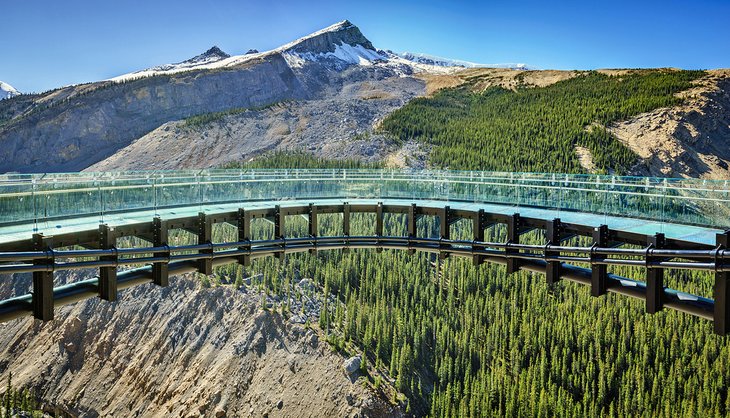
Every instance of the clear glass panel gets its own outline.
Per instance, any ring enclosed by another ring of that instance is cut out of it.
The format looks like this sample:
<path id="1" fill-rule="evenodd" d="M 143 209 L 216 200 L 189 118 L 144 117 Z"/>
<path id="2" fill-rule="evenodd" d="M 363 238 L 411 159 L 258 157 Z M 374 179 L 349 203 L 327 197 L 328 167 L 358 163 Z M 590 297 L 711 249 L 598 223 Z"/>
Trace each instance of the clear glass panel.
<path id="1" fill-rule="evenodd" d="M 721 229 L 730 228 L 730 186 L 727 181 L 560 174 L 448 171 L 314 169 L 310 170 L 281 170 L 199 170 L 92 173 L 13 174 L 0 175 L 0 228 L 15 225 L 34 225 L 42 232 L 55 231 L 84 223 L 146 219 L 155 214 L 170 214 L 219 210 L 222 206 L 254 201 L 337 199 L 415 199 L 486 203 L 504 206 L 505 214 L 517 208 L 548 209 L 550 216 L 578 212 L 596 215 L 643 219 L 658 223 L 686 224 Z"/>

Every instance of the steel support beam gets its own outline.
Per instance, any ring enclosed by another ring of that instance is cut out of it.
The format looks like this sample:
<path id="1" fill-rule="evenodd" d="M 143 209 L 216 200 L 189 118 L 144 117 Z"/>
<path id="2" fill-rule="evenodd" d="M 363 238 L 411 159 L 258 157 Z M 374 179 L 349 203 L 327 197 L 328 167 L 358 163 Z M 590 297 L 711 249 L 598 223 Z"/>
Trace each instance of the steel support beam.
<path id="1" fill-rule="evenodd" d="M 646 277 L 646 313 L 653 314 L 663 310 L 663 303 L 662 296 L 664 292 L 664 269 L 660 268 L 647 268 Z M 654 248 L 659 249 L 666 248 L 666 240 L 664 234 L 658 233 L 653 236 L 648 237 L 647 242 L 649 251 Z M 648 251 L 645 260 L 648 264 L 653 261 L 657 261 L 657 257 L 650 257 Z"/>
<path id="2" fill-rule="evenodd" d="M 376 228 L 375 235 L 379 238 L 383 236 L 383 202 L 378 202 L 376 209 Z M 379 253 L 382 252 L 382 247 L 378 246 L 375 250 Z"/>
<path id="3" fill-rule="evenodd" d="M 715 275 L 714 298 L 714 330 L 716 334 L 723 336 L 730 334 L 730 272 L 724 272 L 716 271 Z M 729 230 L 716 236 L 717 249 L 726 249 L 730 248 L 730 230 Z M 716 257 L 715 261 L 716 265 L 720 262 Z"/>
<path id="4" fill-rule="evenodd" d="M 344 202 L 343 205 L 343 236 L 348 237 L 350 236 L 350 206 L 348 202 Z M 342 250 L 344 254 L 349 252 L 349 248 L 346 247 Z"/>
<path id="5" fill-rule="evenodd" d="M 545 233 L 546 233 L 546 238 L 548 245 L 554 245 L 558 246 L 561 244 L 562 232 L 562 226 L 560 218 L 556 218 L 551 221 L 547 221 Z M 548 261 L 546 265 L 546 281 L 548 285 L 552 285 L 556 283 L 560 280 L 561 272 L 561 267 L 562 265 L 560 261 Z M 558 251 L 545 251 L 545 257 L 560 257 L 560 252 Z"/>
<path id="6" fill-rule="evenodd" d="M 591 269 L 592 273 L 591 278 L 591 295 L 597 297 L 606 294 L 607 290 L 608 281 L 607 266 L 604 264 L 597 264 L 596 261 L 601 261 L 603 257 L 591 251 Z M 595 227 L 592 234 L 593 242 L 593 247 L 607 247 L 609 242 L 609 230 L 606 224 L 598 227 Z"/>
<path id="7" fill-rule="evenodd" d="M 53 274 L 52 270 L 47 271 L 33 272 L 33 287 L 32 296 L 33 316 L 37 319 L 45 321 L 52 320 L 54 316 Z M 34 251 L 45 251 L 50 249 L 45 237 L 41 234 L 33 234 L 32 239 Z M 52 258 L 49 260 L 37 260 L 33 263 L 43 265 L 54 262 Z"/>
<path id="8" fill-rule="evenodd" d="M 153 218 L 153 247 L 168 247 L 168 242 L 169 227 L 167 221 L 158 217 Z M 154 284 L 163 287 L 169 286 L 169 274 L 168 263 L 164 262 L 155 262 L 152 267 L 152 280 Z M 169 261 L 169 251 L 167 252 L 158 252 L 153 254 L 154 257 L 168 257 Z"/>
<path id="9" fill-rule="evenodd" d="M 274 229 L 275 239 L 284 239 L 285 237 L 284 233 L 285 227 L 285 215 L 281 211 L 280 205 L 275 205 L 274 224 Z M 285 248 L 285 244 L 283 243 L 279 246 L 283 249 L 280 251 L 275 253 L 275 257 L 282 262 L 285 258 L 285 252 L 282 250 Z"/>
<path id="10" fill-rule="evenodd" d="M 519 213 L 515 213 L 510 217 L 508 218 L 507 227 L 507 239 L 508 243 L 519 244 L 520 240 L 521 224 L 521 219 Z M 508 275 L 517 272 L 519 269 L 519 260 L 514 258 L 508 258 L 506 271 Z M 508 256 L 511 254 L 515 254 L 520 251 L 512 249 L 508 249 L 505 251 Z"/>
<path id="11" fill-rule="evenodd" d="M 311 203 L 309 204 L 308 223 L 308 227 L 309 237 L 316 238 L 318 234 L 317 206 Z M 313 241 L 313 248 L 309 250 L 309 254 L 316 254 L 317 251 L 316 246 L 316 242 Z"/>
<path id="12" fill-rule="evenodd" d="M 101 267 L 99 273 L 99 295 L 101 299 L 112 302 L 117 300 L 117 269 L 115 265 L 114 267 Z M 99 226 L 99 248 L 104 249 L 114 249 L 116 244 L 116 235 L 115 230 L 104 223 Z M 109 256 L 103 256 L 98 259 L 101 261 L 117 261 L 117 254 Z"/>
<path id="13" fill-rule="evenodd" d="M 474 215 L 472 219 L 473 237 L 474 242 L 484 242 L 485 220 L 485 213 L 483 209 L 479 209 Z M 478 266 L 484 262 L 485 257 L 481 255 L 475 254 L 472 258 L 473 265 Z M 483 250 L 485 247 L 475 244 L 472 245 L 474 250 Z"/>
<path id="14" fill-rule="evenodd" d="M 248 243 L 238 249 L 250 252 L 251 248 L 250 242 L 251 240 L 250 228 L 251 230 L 251 217 L 243 208 L 239 208 L 237 215 L 238 241 L 241 242 L 245 241 Z M 250 255 L 242 255 L 237 258 L 239 264 L 246 266 L 250 266 L 251 260 Z"/>
<path id="15" fill-rule="evenodd" d="M 414 203 L 409 206 L 408 211 L 407 219 L 408 225 L 408 235 L 409 239 L 417 238 L 417 205 Z M 409 246 L 408 253 L 412 255 L 417 251 L 411 246 Z"/>
<path id="16" fill-rule="evenodd" d="M 198 234 L 198 244 L 208 244 L 212 243 L 212 222 L 209 216 L 203 212 L 199 212 L 197 226 Z M 198 272 L 205 275 L 213 275 L 213 263 L 211 258 L 204 258 L 199 260 L 198 261 Z M 213 248 L 205 249 L 199 251 L 200 254 L 213 254 Z"/>
<path id="17" fill-rule="evenodd" d="M 450 209 L 449 205 L 439 209 L 438 215 L 439 219 L 440 229 L 440 239 L 450 239 Z M 445 249 L 445 245 L 440 245 L 439 256 L 440 259 L 443 260 L 447 258 L 449 254 Z"/>

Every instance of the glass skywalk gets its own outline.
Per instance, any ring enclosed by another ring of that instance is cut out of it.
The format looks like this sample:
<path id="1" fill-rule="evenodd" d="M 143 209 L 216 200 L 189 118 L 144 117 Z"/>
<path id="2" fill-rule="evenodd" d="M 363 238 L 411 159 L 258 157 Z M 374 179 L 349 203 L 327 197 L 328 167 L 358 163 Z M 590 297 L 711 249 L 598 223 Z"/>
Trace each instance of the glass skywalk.
<path id="1" fill-rule="evenodd" d="M 414 202 L 426 206 L 442 206 L 446 200 L 453 207 L 483 208 L 488 212 L 509 214 L 519 212 L 522 216 L 547 219 L 561 218 L 563 222 L 591 225 L 607 224 L 613 229 L 644 234 L 664 233 L 667 237 L 711 245 L 715 243 L 715 234 L 730 227 L 730 183 L 726 181 L 587 175 L 437 171 L 324 169 L 320 170 L 218 170 L 37 174 L 8 174 L 0 176 L 0 243 L 26 239 L 34 232 L 50 235 L 95 228 L 101 223 L 116 225 L 151 220 L 152 216 L 171 217 L 228 211 L 241 207 L 255 207 L 273 202 L 282 205 L 306 202 L 381 201 Z"/>

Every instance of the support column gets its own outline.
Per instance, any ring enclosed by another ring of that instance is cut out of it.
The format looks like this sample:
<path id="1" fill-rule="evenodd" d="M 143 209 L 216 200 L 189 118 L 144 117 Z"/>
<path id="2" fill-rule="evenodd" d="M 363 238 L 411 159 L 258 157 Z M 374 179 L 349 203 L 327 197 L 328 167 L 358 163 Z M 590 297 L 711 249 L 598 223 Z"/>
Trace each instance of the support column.
<path id="1" fill-rule="evenodd" d="M 444 239 L 446 240 L 450 239 L 450 206 L 446 206 L 439 210 L 440 235 L 440 239 Z M 446 250 L 446 245 L 440 244 L 439 258 L 442 260 L 448 258 L 449 254 Z"/>
<path id="2" fill-rule="evenodd" d="M 155 217 L 153 220 L 153 246 L 158 247 L 164 247 L 168 245 L 168 238 L 169 230 L 167 221 L 163 220 L 159 217 Z M 169 276 L 168 263 L 164 262 L 158 262 L 153 264 L 152 269 L 153 283 L 158 286 L 165 287 L 169 285 Z M 169 261 L 169 251 L 167 252 L 158 252 L 153 254 L 154 257 L 168 257 Z"/>
<path id="3" fill-rule="evenodd" d="M 198 244 L 212 243 L 212 223 L 210 217 L 201 211 L 198 215 Z M 208 275 L 213 275 L 212 258 L 205 258 L 198 260 L 198 270 L 201 274 Z M 200 250 L 199 253 L 208 255 L 213 253 L 213 249 L 208 249 Z"/>
<path id="4" fill-rule="evenodd" d="M 724 272 L 716 271 L 715 275 L 714 300 L 714 332 L 719 335 L 724 336 L 730 334 L 730 305 L 730 277 L 730 272 Z M 729 230 L 716 236 L 717 249 L 726 249 L 730 248 L 730 230 Z M 716 258 L 715 262 L 720 261 Z"/>
<path id="5" fill-rule="evenodd" d="M 556 218 L 551 221 L 548 221 L 546 227 L 546 239 L 549 245 L 559 246 L 561 243 L 562 229 L 562 225 L 559 218 Z M 547 261 L 546 268 L 546 281 L 548 285 L 552 285 L 556 283 L 560 280 L 562 265 L 561 261 Z M 560 256 L 560 251 L 545 251 L 545 257 L 556 257 Z"/>
<path id="6" fill-rule="evenodd" d="M 317 207 L 311 203 L 309 205 L 308 223 L 309 229 L 309 235 L 312 239 L 317 237 Z M 311 249 L 309 251 L 310 254 L 316 254 L 317 250 L 316 249 L 316 242 L 313 241 L 315 247 Z"/>
<path id="7" fill-rule="evenodd" d="M 652 314 L 656 313 L 663 309 L 663 286 L 664 270 L 661 268 L 651 268 L 647 267 L 646 275 L 646 312 Z M 666 247 L 666 242 L 664 234 L 658 233 L 653 236 L 648 237 L 647 242 L 650 248 L 662 249 Z M 650 257 L 647 252 L 646 263 L 659 260 L 657 257 Z"/>
<path id="8" fill-rule="evenodd" d="M 484 240 L 484 232 L 485 228 L 484 215 L 484 209 L 480 209 L 474 216 L 472 220 L 473 224 L 473 236 L 474 241 L 483 242 Z M 473 265 L 477 266 L 483 263 L 485 257 L 482 255 L 473 255 L 472 259 Z M 473 250 L 483 250 L 484 246 L 473 244 Z"/>
<path id="9" fill-rule="evenodd" d="M 417 206 L 414 202 L 409 208 L 408 219 L 407 218 L 408 224 L 408 238 L 412 239 L 417 237 Z M 411 255 L 415 254 L 416 251 L 415 248 L 409 248 L 408 253 Z"/>
<path id="10" fill-rule="evenodd" d="M 99 273 L 99 295 L 101 299 L 112 302 L 117 300 L 117 266 L 112 267 L 101 267 Z M 108 250 L 114 249 L 116 244 L 116 236 L 115 231 L 106 224 L 101 224 L 99 227 L 99 245 L 101 249 Z M 98 259 L 101 261 L 117 261 L 117 255 L 112 255 L 108 256 L 103 256 Z"/>
<path id="11" fill-rule="evenodd" d="M 344 236 L 349 238 L 350 234 L 350 207 L 349 203 L 345 202 L 343 204 L 343 236 Z M 343 254 L 349 252 L 349 248 L 345 247 L 343 250 Z"/>
<path id="12" fill-rule="evenodd" d="M 285 216 L 281 212 L 280 205 L 275 205 L 275 212 L 274 221 L 275 229 L 274 233 L 275 235 L 275 239 L 284 239 Z M 284 249 L 286 244 L 279 244 L 282 250 L 275 253 L 275 256 L 278 260 L 283 261 L 285 257 Z"/>
<path id="13" fill-rule="evenodd" d="M 519 244 L 520 239 L 521 223 L 520 215 L 517 212 L 508 219 L 507 226 L 507 239 L 509 243 Z M 514 258 L 507 258 L 507 267 L 506 271 L 508 275 L 518 271 L 520 268 L 519 260 Z M 506 250 L 506 254 L 516 254 L 520 251 L 512 249 Z"/>
<path id="14" fill-rule="evenodd" d="M 243 208 L 239 208 L 237 216 L 238 238 L 238 242 L 247 242 L 246 245 L 239 247 L 239 250 L 246 251 L 251 251 L 250 238 L 250 234 L 251 218 Z M 237 258 L 238 263 L 244 266 L 250 266 L 250 262 L 251 258 L 250 255 L 242 255 Z"/>
<path id="15" fill-rule="evenodd" d="M 382 202 L 378 202 L 376 209 L 376 236 L 379 238 L 383 236 L 383 206 Z M 379 253 L 383 250 L 379 245 L 381 240 L 377 239 L 378 246 L 375 251 Z"/>
<path id="16" fill-rule="evenodd" d="M 33 287 L 32 296 L 33 314 L 35 318 L 45 321 L 53 320 L 54 316 L 53 279 L 53 271 L 38 271 L 33 273 Z M 42 234 L 33 234 L 32 240 L 35 251 L 44 251 L 50 249 Z M 47 260 L 40 259 L 34 261 L 34 265 L 45 265 L 53 262 L 53 259 Z"/>
<path id="17" fill-rule="evenodd" d="M 608 281 L 607 268 L 606 264 L 595 264 L 595 262 L 603 259 L 604 257 L 593 253 L 593 250 L 591 253 L 591 267 L 592 271 L 591 282 L 591 295 L 595 297 L 603 295 L 607 292 L 607 285 Z M 607 225 L 602 225 L 593 229 L 593 247 L 607 247 L 609 239 L 609 230 Z"/>

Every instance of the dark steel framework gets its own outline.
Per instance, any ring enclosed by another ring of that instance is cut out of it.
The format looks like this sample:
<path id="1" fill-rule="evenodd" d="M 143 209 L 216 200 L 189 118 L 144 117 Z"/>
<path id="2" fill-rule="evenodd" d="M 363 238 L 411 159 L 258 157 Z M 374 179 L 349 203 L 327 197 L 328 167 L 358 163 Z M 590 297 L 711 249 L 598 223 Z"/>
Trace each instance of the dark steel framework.
<path id="1" fill-rule="evenodd" d="M 380 204 L 309 204 L 226 212 L 168 219 L 155 218 L 148 222 L 113 227 L 103 224 L 98 229 L 47 237 L 36 233 L 30 240 L 4 244 L 0 248 L 0 273 L 33 273 L 33 289 L 31 293 L 0 302 L 0 322 L 27 315 L 46 321 L 53 319 L 53 307 L 96 296 L 111 302 L 116 301 L 118 291 L 139 284 L 151 282 L 159 286 L 168 286 L 170 275 L 194 272 L 211 275 L 214 266 L 237 262 L 246 266 L 254 259 L 269 256 L 283 259 L 286 254 L 334 249 L 350 250 L 354 248 L 395 249 L 436 253 L 441 259 L 451 256 L 469 257 L 476 266 L 485 262 L 505 264 L 509 274 L 522 270 L 545 274 L 548 285 L 564 279 L 590 286 L 592 296 L 596 297 L 612 292 L 645 300 L 647 313 L 656 313 L 666 307 L 714 321 L 714 332 L 720 335 L 730 334 L 730 248 L 730 231 L 717 235 L 715 247 L 686 241 L 667 239 L 661 234 L 649 236 L 610 229 L 607 225 L 591 226 L 565 223 L 558 219 L 548 220 L 510 215 L 441 207 Z M 714 300 L 666 288 L 662 282 L 666 268 L 711 271 L 715 273 Z M 98 267 L 99 277 L 53 288 L 53 271 Z M 319 214 L 343 214 L 343 235 L 323 237 L 317 235 L 317 219 Z M 375 233 L 371 236 L 351 236 L 350 231 L 351 213 L 372 213 L 376 214 Z M 384 213 L 407 214 L 407 236 L 383 236 L 383 217 Z M 284 237 L 285 216 L 304 215 L 309 221 L 308 236 L 293 238 Z M 238 228 L 238 242 L 212 243 L 212 224 L 228 223 Z M 440 222 L 440 237 L 417 237 L 416 220 L 422 216 L 436 216 Z M 264 218 L 274 223 L 274 240 L 251 240 L 251 220 Z M 646 282 L 638 281 L 607 273 L 608 265 L 646 267 Z M 453 240 L 450 236 L 450 225 L 463 218 L 473 223 L 473 241 Z M 184 229 L 198 236 L 198 245 L 168 246 L 168 232 L 174 229 Z M 507 242 L 484 242 L 484 230 L 498 224 L 506 225 Z M 151 247 L 121 249 L 114 247 L 118 238 L 135 236 L 151 243 Z M 546 245 L 520 244 L 520 235 L 536 229 L 545 231 Z M 592 237 L 593 245 L 589 247 L 563 246 L 563 242 L 574 236 Z M 117 266 L 147 265 L 118 273 Z M 84 250 L 53 250 L 73 245 L 83 246 Z M 587 263 L 591 268 L 578 267 L 570 263 Z M 628 243 L 643 248 L 619 248 Z M 90 258 L 90 261 L 76 261 L 72 258 Z"/>

